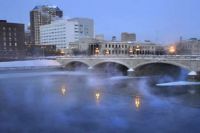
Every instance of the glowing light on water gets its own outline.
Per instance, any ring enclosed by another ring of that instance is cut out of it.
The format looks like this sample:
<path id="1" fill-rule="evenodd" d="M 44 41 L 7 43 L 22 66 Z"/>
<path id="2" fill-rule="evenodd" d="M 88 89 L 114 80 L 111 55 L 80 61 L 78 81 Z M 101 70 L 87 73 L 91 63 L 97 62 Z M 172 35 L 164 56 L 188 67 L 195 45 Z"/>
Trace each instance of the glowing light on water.
<path id="1" fill-rule="evenodd" d="M 98 91 L 95 95 L 96 97 L 97 102 L 100 98 L 100 93 Z"/>
<path id="2" fill-rule="evenodd" d="M 99 104 L 101 95 L 99 91 L 96 91 L 95 93 L 95 97 L 97 105 Z"/>
<path id="3" fill-rule="evenodd" d="M 67 92 L 66 93 L 66 89 L 67 88 L 63 87 L 61 89 L 61 93 L 64 97 L 65 96 Z"/>
<path id="4" fill-rule="evenodd" d="M 141 98 L 138 96 L 136 96 L 134 100 L 135 104 L 135 106 L 138 110 L 140 108 L 141 104 Z"/>

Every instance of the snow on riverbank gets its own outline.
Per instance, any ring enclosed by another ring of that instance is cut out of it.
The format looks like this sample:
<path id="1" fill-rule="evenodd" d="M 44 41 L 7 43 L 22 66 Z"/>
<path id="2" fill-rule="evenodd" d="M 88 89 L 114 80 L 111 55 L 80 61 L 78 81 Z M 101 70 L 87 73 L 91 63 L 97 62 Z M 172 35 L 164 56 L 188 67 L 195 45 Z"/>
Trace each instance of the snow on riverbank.
<path id="1" fill-rule="evenodd" d="M 32 60 L 18 61 L 2 62 L 0 62 L 0 68 L 13 68 L 28 67 L 58 67 L 62 65 L 55 60 L 47 60 L 43 59 L 45 60 Z"/>
<path id="2" fill-rule="evenodd" d="M 165 87 L 170 86 L 181 86 L 194 85 L 200 85 L 200 82 L 196 82 L 182 81 L 178 81 L 176 82 L 172 82 L 166 83 L 156 84 L 157 86 L 161 86 Z"/>

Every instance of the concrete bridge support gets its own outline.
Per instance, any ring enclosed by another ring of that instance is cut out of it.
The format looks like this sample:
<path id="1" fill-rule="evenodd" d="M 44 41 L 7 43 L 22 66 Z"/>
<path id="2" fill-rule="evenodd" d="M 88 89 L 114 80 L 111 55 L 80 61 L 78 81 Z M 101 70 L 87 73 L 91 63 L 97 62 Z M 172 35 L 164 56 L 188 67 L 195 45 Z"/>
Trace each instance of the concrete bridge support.
<path id="1" fill-rule="evenodd" d="M 127 70 L 127 76 L 133 77 L 134 75 L 135 77 L 135 73 L 134 69 L 130 68 Z"/>

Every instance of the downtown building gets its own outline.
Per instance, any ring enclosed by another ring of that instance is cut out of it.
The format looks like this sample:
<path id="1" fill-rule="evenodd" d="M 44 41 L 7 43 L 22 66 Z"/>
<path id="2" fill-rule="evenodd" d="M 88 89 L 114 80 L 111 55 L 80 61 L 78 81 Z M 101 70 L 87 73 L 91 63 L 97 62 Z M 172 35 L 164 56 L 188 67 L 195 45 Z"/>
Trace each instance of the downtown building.
<path id="1" fill-rule="evenodd" d="M 16 23 L 12 23 L 8 22 L 5 20 L 0 20 L 0 56 L 4 58 L 15 58 L 13 57 L 23 56 L 25 52 L 25 37 L 24 24 Z"/>
<path id="2" fill-rule="evenodd" d="M 176 44 L 176 53 L 182 55 L 200 55 L 200 40 L 196 38 L 191 38 L 187 40 L 182 40 L 182 39 L 177 43 Z"/>
<path id="3" fill-rule="evenodd" d="M 43 25 L 50 24 L 52 21 L 62 18 L 63 14 L 63 11 L 61 10 L 56 6 L 41 5 L 43 6 L 39 6 L 33 7 L 35 8 L 30 11 L 30 25 L 31 37 L 31 41 L 32 45 L 40 45 L 40 26 Z"/>
<path id="4" fill-rule="evenodd" d="M 161 55 L 165 54 L 165 52 L 164 47 L 158 44 L 151 42 L 133 42 L 111 41 L 103 41 L 105 42 L 101 42 L 98 46 L 99 52 L 99 54 L 104 55 L 116 56 L 139 55 Z M 93 46 L 93 44 L 89 46 L 90 48 L 91 54 L 95 54 L 97 47 Z"/>
<path id="5" fill-rule="evenodd" d="M 54 21 L 50 24 L 40 26 L 40 39 L 41 37 L 40 44 L 43 45 L 56 45 L 56 49 L 59 50 L 67 52 L 69 49 L 69 43 L 72 42 L 76 42 L 83 38 L 93 38 L 94 36 L 94 23 L 92 19 L 84 18 L 72 18 L 74 19 L 62 20 L 58 20 Z"/>
<path id="6" fill-rule="evenodd" d="M 131 42 L 136 41 L 136 34 L 134 33 L 122 32 L 121 35 L 121 41 L 124 42 Z"/>
<path id="7" fill-rule="evenodd" d="M 89 38 L 87 39 L 80 39 L 79 41 L 75 42 L 71 42 L 69 45 L 71 52 L 70 54 L 75 55 L 98 55 L 117 56 L 122 56 L 141 55 L 147 55 L 145 56 L 152 55 L 162 55 L 166 54 L 165 49 L 165 47 L 159 44 L 152 42 L 148 41 L 142 42 L 130 42 L 124 41 L 126 42 L 118 41 L 116 39 L 109 41 L 104 40 L 97 38 L 93 39 Z"/>

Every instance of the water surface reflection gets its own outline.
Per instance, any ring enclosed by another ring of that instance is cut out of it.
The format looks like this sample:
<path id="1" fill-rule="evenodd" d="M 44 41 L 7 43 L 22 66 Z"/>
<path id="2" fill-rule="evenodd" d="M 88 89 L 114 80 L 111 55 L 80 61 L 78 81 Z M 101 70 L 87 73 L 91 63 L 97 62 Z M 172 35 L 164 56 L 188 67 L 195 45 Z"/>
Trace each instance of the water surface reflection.
<path id="1" fill-rule="evenodd" d="M 52 74 L 32 76 L 31 75 L 23 77 L 22 75 L 13 77 L 10 76 L 5 78 L 1 77 L 0 84 L 0 132 L 3 133 L 15 132 L 24 133 L 33 133 L 40 132 L 44 133 L 67 132 L 92 132 L 90 133 L 99 132 L 159 132 L 157 133 L 164 132 L 168 133 L 171 132 L 196 132 L 200 131 L 199 123 L 200 121 L 200 109 L 196 106 L 190 106 L 193 105 L 199 105 L 200 97 L 198 93 L 193 94 L 189 93 L 178 95 L 163 96 L 161 93 L 156 94 L 151 92 L 153 88 L 143 79 L 131 79 L 127 78 L 122 80 L 114 78 L 109 79 L 106 77 L 99 77 L 95 75 L 72 75 L 67 73 L 63 74 Z"/>

